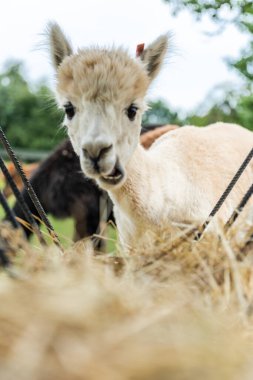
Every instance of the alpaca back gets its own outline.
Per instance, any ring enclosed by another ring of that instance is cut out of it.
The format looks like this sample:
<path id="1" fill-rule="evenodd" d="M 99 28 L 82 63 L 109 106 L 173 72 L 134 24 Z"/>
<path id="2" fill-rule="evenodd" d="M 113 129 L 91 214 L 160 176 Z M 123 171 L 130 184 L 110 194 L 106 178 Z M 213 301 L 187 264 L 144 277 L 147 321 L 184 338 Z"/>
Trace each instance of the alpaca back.
<path id="1" fill-rule="evenodd" d="M 156 141 L 150 150 L 151 157 L 159 154 L 161 159 L 162 171 L 165 175 L 168 173 L 166 180 L 168 184 L 166 188 L 174 185 L 176 194 L 175 197 L 178 208 L 177 214 L 181 215 L 180 220 L 182 220 L 182 213 L 185 213 L 186 218 L 200 221 L 208 215 L 253 146 L 253 133 L 235 124 L 218 123 L 202 128 L 187 126 L 173 131 L 164 135 Z M 224 221 L 228 218 L 230 214 L 240 201 L 246 191 L 251 184 L 253 179 L 253 163 L 250 163 L 227 199 L 224 205 L 219 212 L 219 217 Z M 175 173 L 171 176 L 171 171 L 165 169 L 172 164 L 178 169 L 179 173 Z M 179 186 L 178 176 L 183 179 L 184 187 Z"/>

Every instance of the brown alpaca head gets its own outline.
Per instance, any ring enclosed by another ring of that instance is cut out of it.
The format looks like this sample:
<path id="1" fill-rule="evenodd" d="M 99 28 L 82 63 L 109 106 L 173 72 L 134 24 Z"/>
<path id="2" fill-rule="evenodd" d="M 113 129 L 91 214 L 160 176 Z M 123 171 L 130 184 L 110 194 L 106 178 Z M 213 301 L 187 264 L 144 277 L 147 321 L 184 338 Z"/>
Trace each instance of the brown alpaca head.
<path id="1" fill-rule="evenodd" d="M 52 23 L 48 25 L 48 31 L 52 61 L 56 70 L 56 95 L 59 105 L 64 109 L 66 114 L 64 122 L 76 153 L 79 155 L 82 169 L 87 176 L 96 179 L 100 186 L 107 189 L 123 183 L 126 175 L 126 167 L 138 143 L 141 124 L 141 117 L 146 107 L 144 100 L 148 87 L 159 71 L 167 51 L 168 41 L 167 35 L 161 36 L 154 42 L 138 54 L 136 59 L 131 58 L 123 48 L 114 48 L 110 49 L 96 48 L 79 49 L 74 54 L 70 43 L 57 24 Z"/>

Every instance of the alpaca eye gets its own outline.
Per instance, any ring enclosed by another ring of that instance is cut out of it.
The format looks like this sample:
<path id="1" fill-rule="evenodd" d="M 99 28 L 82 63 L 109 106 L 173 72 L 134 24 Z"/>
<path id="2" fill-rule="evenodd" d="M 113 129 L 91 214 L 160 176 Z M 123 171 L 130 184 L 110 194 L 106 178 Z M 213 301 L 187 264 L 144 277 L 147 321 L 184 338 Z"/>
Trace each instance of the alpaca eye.
<path id="1" fill-rule="evenodd" d="M 130 121 L 133 121 L 135 118 L 138 108 L 136 105 L 132 104 L 128 107 L 127 111 L 127 115 Z"/>
<path id="2" fill-rule="evenodd" d="M 69 102 L 68 103 L 64 105 L 65 112 L 67 116 L 68 119 L 70 120 L 74 117 L 75 113 L 75 107 L 71 104 L 73 103 Z"/>

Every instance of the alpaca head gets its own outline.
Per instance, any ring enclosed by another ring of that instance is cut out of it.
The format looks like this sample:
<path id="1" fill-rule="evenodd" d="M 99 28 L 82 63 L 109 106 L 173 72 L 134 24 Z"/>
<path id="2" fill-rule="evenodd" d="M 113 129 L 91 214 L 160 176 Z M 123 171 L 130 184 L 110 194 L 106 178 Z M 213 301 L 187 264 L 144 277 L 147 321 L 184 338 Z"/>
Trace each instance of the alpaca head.
<path id="1" fill-rule="evenodd" d="M 98 48 L 81 49 L 73 53 L 71 45 L 57 24 L 49 24 L 48 31 L 52 59 L 56 72 L 56 94 L 58 103 L 65 111 L 65 124 L 74 149 L 79 156 L 82 169 L 87 176 L 96 179 L 101 187 L 108 189 L 123 182 L 126 175 L 126 167 L 139 141 L 141 122 L 141 117 L 145 109 L 144 97 L 151 82 L 159 71 L 167 50 L 168 39 L 166 35 L 162 36 L 141 52 L 137 58 L 133 59 L 121 48 L 106 49 Z"/>

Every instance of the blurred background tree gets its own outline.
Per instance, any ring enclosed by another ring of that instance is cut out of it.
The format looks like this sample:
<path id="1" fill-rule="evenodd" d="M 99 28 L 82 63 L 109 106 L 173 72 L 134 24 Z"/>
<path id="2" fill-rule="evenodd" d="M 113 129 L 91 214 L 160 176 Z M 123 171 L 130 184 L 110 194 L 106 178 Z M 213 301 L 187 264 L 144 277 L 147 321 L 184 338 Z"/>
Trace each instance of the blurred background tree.
<path id="1" fill-rule="evenodd" d="M 148 104 L 149 108 L 148 109 L 145 113 L 143 117 L 142 123 L 143 125 L 158 124 L 175 124 L 180 125 L 182 122 L 177 112 L 170 109 L 169 109 L 167 104 L 162 100 L 158 100 L 154 101 L 150 101 Z"/>
<path id="2" fill-rule="evenodd" d="M 59 127 L 62 119 L 62 114 L 57 109 L 52 102 L 53 97 L 45 83 L 38 83 L 31 86 L 25 78 L 24 69 L 24 65 L 20 62 L 9 61 L 6 64 L 3 71 L 0 75 L 0 124 L 6 133 L 12 145 L 16 147 L 29 149 L 48 150 L 54 147 L 57 143 L 63 139 L 64 133 Z"/>

